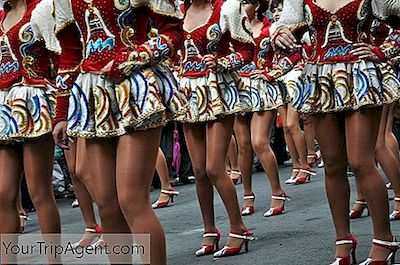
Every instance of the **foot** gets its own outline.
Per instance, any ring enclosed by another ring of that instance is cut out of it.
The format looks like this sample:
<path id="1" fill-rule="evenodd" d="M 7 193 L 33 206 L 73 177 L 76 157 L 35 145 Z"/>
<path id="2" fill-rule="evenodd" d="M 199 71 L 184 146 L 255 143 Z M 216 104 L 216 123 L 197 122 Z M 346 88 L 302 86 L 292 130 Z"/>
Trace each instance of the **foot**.
<path id="1" fill-rule="evenodd" d="M 76 199 L 72 202 L 71 207 L 74 208 L 75 208 L 79 207 L 79 203 L 77 199 Z"/>
<path id="2" fill-rule="evenodd" d="M 231 170 L 230 175 L 229 175 L 232 181 L 235 185 L 240 183 L 241 182 L 242 174 L 239 170 Z"/>
<path id="3" fill-rule="evenodd" d="M 244 195 L 244 201 L 243 206 L 241 211 L 243 216 L 252 215 L 255 211 L 254 203 L 255 199 L 255 194 L 252 192 L 247 195 Z"/>
<path id="4" fill-rule="evenodd" d="M 303 184 L 307 183 L 311 181 L 311 176 L 315 176 L 316 174 L 316 172 L 309 167 L 305 168 L 300 169 L 299 173 L 296 178 L 294 184 Z"/>
<path id="5" fill-rule="evenodd" d="M 280 199 L 275 199 L 271 198 L 270 208 L 283 208 L 285 203 L 285 201 Z M 285 192 L 282 191 L 282 192 L 275 194 L 271 195 L 274 197 L 280 197 L 285 195 Z"/>
<path id="6" fill-rule="evenodd" d="M 310 167 L 314 167 L 315 163 L 317 162 L 317 158 L 318 158 L 316 154 L 317 153 L 310 153 L 312 154 L 308 154 L 307 157 L 307 162 Z"/>
<path id="7" fill-rule="evenodd" d="M 394 206 L 393 210 L 389 216 L 389 218 L 391 221 L 395 221 L 400 220 L 400 197 L 397 197 L 397 195 L 394 199 Z"/>
<path id="8" fill-rule="evenodd" d="M 102 228 L 98 225 L 96 224 L 94 228 L 86 228 L 81 240 L 72 245 L 74 247 L 72 248 L 85 247 L 96 244 L 99 240 L 101 236 L 102 232 Z"/>
<path id="9" fill-rule="evenodd" d="M 366 201 L 363 199 L 357 199 L 354 205 L 353 206 L 352 210 L 350 212 L 350 219 L 354 219 L 361 218 L 365 210 L 367 210 L 367 214 L 369 215 L 368 208 Z"/>
<path id="10" fill-rule="evenodd" d="M 385 246 L 374 244 L 373 244 L 370 252 L 368 257 L 374 260 L 382 261 L 387 259 L 389 255 L 393 252 L 393 250 Z M 394 239 L 390 240 L 387 241 L 390 242 Z"/>
<path id="11" fill-rule="evenodd" d="M 295 179 L 296 179 L 300 172 L 299 168 L 295 168 L 295 166 L 292 171 L 291 175 L 285 182 L 285 184 L 293 184 L 295 183 Z"/>

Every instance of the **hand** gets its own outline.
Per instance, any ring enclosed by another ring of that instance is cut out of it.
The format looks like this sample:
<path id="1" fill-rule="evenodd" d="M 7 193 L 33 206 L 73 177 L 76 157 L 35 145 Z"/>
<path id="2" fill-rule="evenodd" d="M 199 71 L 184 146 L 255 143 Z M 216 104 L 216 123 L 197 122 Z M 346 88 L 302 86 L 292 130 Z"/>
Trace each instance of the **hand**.
<path id="1" fill-rule="evenodd" d="M 70 150 L 69 144 L 69 140 L 66 132 L 67 130 L 67 123 L 66 121 L 62 121 L 58 123 L 54 126 L 53 133 L 52 133 L 55 144 L 59 146 L 62 149 Z"/>
<path id="2" fill-rule="evenodd" d="M 381 62 L 381 60 L 378 56 L 373 50 L 373 49 L 375 46 L 364 43 L 357 43 L 355 44 L 354 45 L 355 49 L 350 52 L 352 54 L 360 59 L 368 61 L 377 62 Z"/>
<path id="3" fill-rule="evenodd" d="M 277 47 L 284 50 L 288 50 L 292 51 L 296 49 L 297 48 L 301 48 L 301 46 L 297 44 L 297 41 L 295 37 L 291 31 L 287 28 L 283 27 L 275 33 L 275 36 L 273 37 L 274 43 Z"/>
<path id="4" fill-rule="evenodd" d="M 216 58 L 214 55 L 208 54 L 203 57 L 203 63 L 205 64 L 206 68 L 213 70 L 211 71 L 216 71 L 217 67 Z"/>

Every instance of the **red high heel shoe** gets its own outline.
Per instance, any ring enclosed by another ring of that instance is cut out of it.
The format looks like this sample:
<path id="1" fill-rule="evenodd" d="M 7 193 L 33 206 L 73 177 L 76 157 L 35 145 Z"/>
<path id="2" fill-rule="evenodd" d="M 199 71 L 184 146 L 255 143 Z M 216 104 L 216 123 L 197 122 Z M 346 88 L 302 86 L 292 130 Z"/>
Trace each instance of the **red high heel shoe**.
<path id="1" fill-rule="evenodd" d="M 101 238 L 102 232 L 102 228 L 98 225 L 96 224 L 95 228 L 85 228 L 85 233 L 91 234 L 91 237 L 82 239 L 79 241 L 71 245 L 73 249 L 79 248 L 77 247 L 84 248 L 90 246 L 95 246 Z"/>
<path id="2" fill-rule="evenodd" d="M 307 183 L 311 181 L 311 176 L 316 176 L 316 172 L 312 170 L 308 169 L 309 170 L 304 169 L 300 169 L 300 173 L 305 173 L 305 175 L 306 176 L 302 177 L 297 176 L 294 182 L 295 185 L 298 185 Z"/>
<path id="3" fill-rule="evenodd" d="M 300 169 L 298 168 L 293 168 L 292 173 L 290 177 L 290 178 L 285 181 L 285 184 L 295 184 L 296 180 L 297 177 L 300 172 Z"/>
<path id="4" fill-rule="evenodd" d="M 208 238 L 206 237 L 214 238 L 213 244 L 211 245 L 203 245 L 201 249 L 197 250 L 195 254 L 199 257 L 201 256 L 210 255 L 219 250 L 219 243 L 221 236 L 220 232 L 218 230 L 216 231 L 210 231 L 206 232 L 203 234 L 203 238 Z"/>
<path id="5" fill-rule="evenodd" d="M 244 248 L 244 253 L 247 253 L 249 249 L 248 244 L 249 246 L 249 241 L 255 240 L 254 239 L 254 234 L 250 231 L 246 231 L 242 233 L 238 233 L 231 231 L 230 230 L 229 237 L 235 238 L 243 240 L 242 244 L 238 247 L 230 247 L 226 245 L 220 250 L 214 253 L 214 258 L 218 258 L 237 255 L 241 254 L 243 246 Z"/>
<path id="6" fill-rule="evenodd" d="M 336 246 L 345 245 L 352 245 L 351 254 L 351 258 L 350 256 L 342 257 L 337 257 L 329 264 L 332 265 L 347 265 L 356 264 L 356 251 L 357 245 L 358 243 L 356 238 L 352 235 L 350 235 L 349 238 L 342 240 L 337 240 L 336 242 Z"/>
<path id="7" fill-rule="evenodd" d="M 400 211 L 396 210 L 394 210 L 389 216 L 389 220 L 391 221 L 395 221 L 400 220 Z M 400 202 L 400 198 L 398 197 L 396 197 L 394 198 L 395 202 Z"/>
<path id="8" fill-rule="evenodd" d="M 242 208 L 241 212 L 242 216 L 246 216 L 254 214 L 255 210 L 255 209 L 254 205 L 253 206 L 249 206 L 243 207 Z M 249 195 L 244 195 L 244 200 L 252 200 L 254 204 L 255 199 L 255 194 L 253 193 Z"/>
<path id="9" fill-rule="evenodd" d="M 179 192 L 177 191 L 173 188 L 169 189 L 171 190 L 161 190 L 161 193 L 164 194 L 169 195 L 169 197 L 168 201 L 160 201 L 158 200 L 152 204 L 152 208 L 155 209 L 168 207 L 170 202 L 172 203 L 174 202 L 174 198 L 175 196 L 179 196 Z"/>
<path id="10" fill-rule="evenodd" d="M 307 157 L 307 162 L 310 167 L 313 167 L 318 165 L 318 161 L 319 157 L 318 157 L 317 153 L 313 153 L 315 154 L 308 154 Z"/>
<path id="11" fill-rule="evenodd" d="M 386 260 L 382 260 L 380 261 L 369 258 L 367 260 L 360 264 L 361 265 L 394 265 L 395 263 L 395 257 L 396 253 L 400 246 L 394 237 L 394 239 L 392 242 L 388 241 L 384 241 L 376 239 L 373 239 L 373 244 L 382 247 L 389 249 L 391 252 L 387 258 Z"/>
<path id="12" fill-rule="evenodd" d="M 369 216 L 370 215 L 367 203 L 365 200 L 357 200 L 356 199 L 355 204 L 361 205 L 361 210 L 351 210 L 349 215 L 350 219 L 356 219 L 361 218 L 364 212 L 364 210 L 367 210 L 367 216 Z"/>
<path id="13" fill-rule="evenodd" d="M 242 173 L 239 171 L 235 170 L 231 170 L 229 175 L 231 179 L 234 184 L 235 185 L 240 184 L 242 181 Z M 232 175 L 236 175 L 238 177 L 232 177 Z"/>
<path id="14" fill-rule="evenodd" d="M 270 208 L 268 211 L 264 213 L 264 217 L 270 217 L 282 214 L 284 213 L 285 206 L 285 202 L 291 200 L 291 197 L 285 194 L 284 194 L 280 196 L 271 196 L 271 199 L 280 200 L 284 202 L 283 206 L 278 208 Z"/>

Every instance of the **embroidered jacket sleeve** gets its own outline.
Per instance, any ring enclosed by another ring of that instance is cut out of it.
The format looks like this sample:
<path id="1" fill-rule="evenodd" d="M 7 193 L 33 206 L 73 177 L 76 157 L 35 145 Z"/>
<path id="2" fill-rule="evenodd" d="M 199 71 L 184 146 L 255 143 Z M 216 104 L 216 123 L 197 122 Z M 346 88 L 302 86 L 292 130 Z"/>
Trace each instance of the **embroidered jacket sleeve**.
<path id="1" fill-rule="evenodd" d="M 157 30 L 157 34 L 152 34 L 146 42 L 129 48 L 119 56 L 116 59 L 115 67 L 122 71 L 128 77 L 136 67 L 145 66 L 151 66 L 168 59 L 175 54 L 178 49 L 180 49 L 183 44 L 182 15 L 178 3 L 162 0 L 164 1 L 150 0 L 147 4 L 147 10 L 152 20 L 154 26 Z M 132 7 L 133 9 L 142 7 L 142 1 L 136 0 L 132 0 Z"/>
<path id="2" fill-rule="evenodd" d="M 234 51 L 227 56 L 219 58 L 217 61 L 217 65 L 218 71 L 238 70 L 244 65 L 252 61 L 254 52 L 254 45 L 255 45 L 249 20 L 244 9 L 238 0 L 228 0 L 222 5 L 220 22 L 222 33 L 224 34 L 229 32 L 232 46 Z"/>

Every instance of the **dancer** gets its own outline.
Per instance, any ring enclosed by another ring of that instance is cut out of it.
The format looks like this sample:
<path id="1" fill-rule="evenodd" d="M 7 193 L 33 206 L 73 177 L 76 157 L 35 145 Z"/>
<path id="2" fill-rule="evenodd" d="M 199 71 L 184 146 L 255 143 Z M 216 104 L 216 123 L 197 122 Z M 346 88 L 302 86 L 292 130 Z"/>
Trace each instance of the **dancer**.
<path id="1" fill-rule="evenodd" d="M 350 234 L 349 217 L 349 203 L 350 191 L 346 171 L 347 165 L 350 164 L 360 184 L 371 213 L 375 237 L 368 259 L 361 264 L 392 264 L 395 252 L 399 247 L 391 232 L 388 217 L 388 202 L 384 182 L 375 165 L 375 157 L 374 153 L 382 110 L 382 105 L 389 104 L 398 99 L 398 90 L 400 86 L 393 70 L 385 62 L 400 50 L 398 41 L 399 32 L 395 30 L 384 45 L 378 47 L 370 44 L 370 23 L 373 16 L 391 23 L 398 21 L 400 12 L 400 3 L 396 1 L 375 0 L 369 1 L 353 0 L 355 1 L 342 0 L 333 2 L 325 0 L 286 0 L 274 42 L 276 47 L 287 53 L 299 47 L 298 39 L 305 29 L 309 30 L 312 43 L 311 49 L 306 49 L 306 64 L 298 84 L 297 96 L 293 102 L 293 107 L 301 112 L 312 114 L 315 131 L 325 164 L 326 188 L 336 231 L 336 258 L 331 264 L 350 264 L 350 251 L 355 258 L 356 238 Z M 344 52 L 338 53 L 338 49 Z"/>
<path id="2" fill-rule="evenodd" d="M 249 0 L 245 2 L 245 8 L 250 20 L 256 44 L 255 53 L 253 61 L 241 69 L 240 74 L 244 84 L 239 91 L 249 91 L 252 95 L 251 99 L 252 111 L 236 117 L 235 125 L 234 129 L 239 143 L 239 160 L 242 168 L 244 191 L 244 205 L 242 208 L 242 215 L 249 215 L 253 214 L 255 210 L 254 205 L 255 195 L 252 190 L 252 181 L 251 177 L 253 161 L 253 147 L 266 173 L 270 183 L 272 196 L 269 210 L 263 216 L 269 217 L 281 214 L 284 212 L 285 201 L 290 198 L 286 194 L 281 187 L 279 178 L 278 167 L 275 155 L 270 145 L 270 137 L 273 124 L 278 108 L 284 105 L 284 97 L 275 76 L 268 75 L 273 71 L 275 75 L 279 70 L 273 68 L 273 63 L 274 53 L 270 44 L 270 36 L 269 31 L 271 24 L 263 15 L 267 10 L 268 6 L 264 0 Z"/>
<path id="3" fill-rule="evenodd" d="M 63 148 L 68 148 L 68 135 L 78 138 L 85 146 L 85 157 L 90 183 L 86 185 L 99 208 L 105 241 L 107 242 L 107 234 L 118 233 L 149 234 L 151 238 L 151 264 L 165 264 L 166 260 L 164 232 L 151 206 L 149 193 L 161 137 L 161 126 L 184 110 L 185 101 L 176 90 L 177 85 L 172 73 L 161 63 L 172 55 L 182 44 L 180 13 L 176 4 L 168 1 L 144 0 L 146 1 L 55 0 L 56 32 L 62 47 L 62 53 L 58 80 L 57 111 L 56 123 L 53 135 L 57 144 Z M 150 18 L 160 34 L 152 37 L 147 42 L 147 31 Z M 111 264 L 127 257 L 110 256 Z"/>
<path id="4" fill-rule="evenodd" d="M 5 2 L 3 11 L 0 11 L 0 29 L 1 33 L 0 42 L 0 63 L 1 67 L 0 82 L 0 106 L 1 110 L 0 119 L 0 214 L 2 221 L 0 228 L 0 234 L 12 234 L 20 232 L 20 220 L 17 205 L 20 189 L 21 172 L 24 172 L 28 188 L 37 213 L 41 232 L 45 234 L 57 234 L 61 233 L 60 218 L 53 192 L 51 179 L 52 175 L 54 144 L 51 138 L 52 122 L 54 107 L 54 71 L 57 55 L 52 51 L 59 52 L 59 46 L 44 36 L 40 39 L 36 38 L 41 32 L 51 26 L 51 21 L 40 21 L 40 19 L 47 20 L 46 13 L 36 10 L 36 22 L 31 22 L 33 12 L 39 4 L 40 0 L 13 0 Z M 38 35 L 34 34 L 33 27 Z M 7 264 L 5 256 L 3 260 Z M 49 237 L 45 237 L 46 242 Z"/>
<path id="5" fill-rule="evenodd" d="M 189 111 L 183 119 L 185 136 L 196 177 L 196 187 L 203 218 L 205 232 L 203 242 L 203 247 L 195 253 L 199 256 L 213 254 L 217 257 L 239 254 L 244 246 L 247 252 L 249 241 L 253 239 L 253 235 L 243 223 L 234 186 L 227 174 L 225 163 L 232 134 L 235 114 L 244 110 L 241 100 L 248 99 L 250 95 L 239 95 L 237 90 L 238 78 L 234 71 L 240 68 L 242 64 L 251 61 L 253 53 L 253 40 L 249 23 L 244 9 L 239 1 L 233 0 L 221 1 L 194 0 L 185 2 L 184 8 L 185 12 L 184 27 L 185 42 L 181 70 L 181 89 L 187 93 L 189 100 Z M 225 247 L 218 251 L 218 243 L 220 239 L 220 233 L 215 226 L 213 202 L 213 185 L 215 185 L 223 201 L 229 216 L 230 228 L 229 238 Z M 233 45 L 235 52 L 230 51 L 229 42 Z"/>
<path id="6" fill-rule="evenodd" d="M 85 156 L 84 151 L 84 147 L 81 142 L 78 148 L 76 138 L 70 145 L 69 149 L 64 151 L 65 156 L 75 195 L 79 205 L 85 224 L 85 232 L 81 239 L 73 245 L 73 248 L 91 246 L 98 246 L 103 241 L 100 239 L 102 231 L 101 226 L 97 224 L 93 206 L 93 199 L 83 182 L 90 183 L 90 178 L 87 176 L 88 172 L 84 172 L 85 169 L 83 165 Z M 79 148 L 81 153 L 77 152 Z M 86 175 L 86 181 L 84 180 Z"/>
<path id="7" fill-rule="evenodd" d="M 161 185 L 161 192 L 157 201 L 152 204 L 152 208 L 154 209 L 159 208 L 164 208 L 169 206 L 170 202 L 172 203 L 174 202 L 174 198 L 175 196 L 179 196 L 179 192 L 174 189 L 171 184 L 169 177 L 169 172 L 166 159 L 164 154 L 160 147 L 157 156 L 156 164 L 155 168 L 157 172 L 160 179 Z"/>

